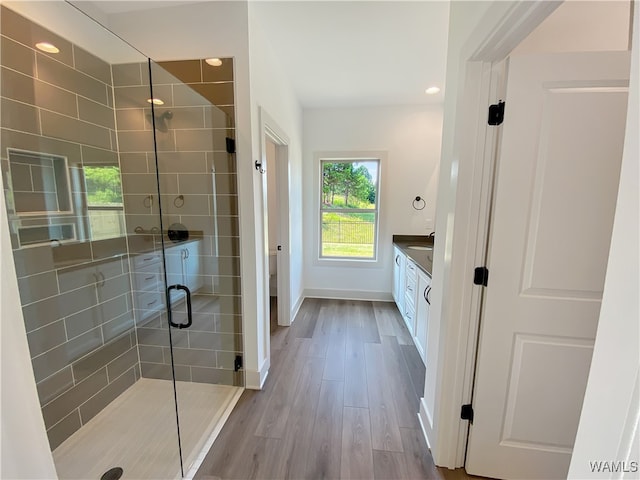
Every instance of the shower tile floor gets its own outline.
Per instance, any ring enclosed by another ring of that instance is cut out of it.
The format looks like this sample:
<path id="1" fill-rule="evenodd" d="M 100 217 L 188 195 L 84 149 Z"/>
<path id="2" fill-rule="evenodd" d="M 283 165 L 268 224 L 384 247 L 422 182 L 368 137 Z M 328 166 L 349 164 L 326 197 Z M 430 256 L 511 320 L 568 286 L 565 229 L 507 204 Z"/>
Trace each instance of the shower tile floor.
<path id="1" fill-rule="evenodd" d="M 123 479 L 168 479 L 181 478 L 172 381 L 142 378 L 57 448 L 53 453 L 56 469 L 60 479 L 98 479 L 108 470 L 114 467 L 120 467 L 124 469 Z M 194 472 L 231 412 L 243 390 L 239 387 L 183 382 L 176 382 L 185 476 L 189 477 L 190 470 Z"/>

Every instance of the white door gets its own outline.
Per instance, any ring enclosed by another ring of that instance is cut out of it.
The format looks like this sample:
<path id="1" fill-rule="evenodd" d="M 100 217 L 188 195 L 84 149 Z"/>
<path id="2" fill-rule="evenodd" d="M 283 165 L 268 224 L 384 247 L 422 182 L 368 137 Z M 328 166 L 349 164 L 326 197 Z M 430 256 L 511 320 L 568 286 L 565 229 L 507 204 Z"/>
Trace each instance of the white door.
<path id="1" fill-rule="evenodd" d="M 469 474 L 500 478 L 566 478 L 589 371 L 602 294 L 614 214 L 624 135 L 630 55 L 626 52 L 529 55 L 510 59 L 505 111 L 488 256 L 489 274 L 483 309 L 473 405 L 475 418 L 470 428 L 466 466 Z"/>

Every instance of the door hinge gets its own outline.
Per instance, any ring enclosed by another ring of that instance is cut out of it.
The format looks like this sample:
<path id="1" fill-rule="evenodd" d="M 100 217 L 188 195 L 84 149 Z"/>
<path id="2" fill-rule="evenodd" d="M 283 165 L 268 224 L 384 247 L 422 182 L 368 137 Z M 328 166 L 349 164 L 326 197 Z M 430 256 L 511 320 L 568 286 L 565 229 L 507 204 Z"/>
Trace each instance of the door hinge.
<path id="1" fill-rule="evenodd" d="M 234 366 L 234 370 L 235 372 L 239 371 L 242 367 L 243 365 L 242 356 L 238 355 L 235 357 Z"/>
<path id="2" fill-rule="evenodd" d="M 471 404 L 466 404 L 461 406 L 461 413 L 460 415 L 462 420 L 469 420 L 470 423 L 473 424 L 474 417 L 474 413 L 473 408 Z"/>
<path id="3" fill-rule="evenodd" d="M 481 285 L 486 287 L 488 283 L 488 276 L 489 272 L 487 267 L 476 267 L 474 270 L 474 277 L 473 281 L 475 285 Z"/>
<path id="4" fill-rule="evenodd" d="M 494 104 L 489 106 L 488 125 L 494 125 L 492 126 L 501 125 L 503 122 L 504 118 L 505 102 L 500 100 L 498 104 Z"/>
<path id="5" fill-rule="evenodd" d="M 228 137 L 225 138 L 226 144 L 226 151 L 231 154 L 236 152 L 236 144 L 235 139 Z"/>

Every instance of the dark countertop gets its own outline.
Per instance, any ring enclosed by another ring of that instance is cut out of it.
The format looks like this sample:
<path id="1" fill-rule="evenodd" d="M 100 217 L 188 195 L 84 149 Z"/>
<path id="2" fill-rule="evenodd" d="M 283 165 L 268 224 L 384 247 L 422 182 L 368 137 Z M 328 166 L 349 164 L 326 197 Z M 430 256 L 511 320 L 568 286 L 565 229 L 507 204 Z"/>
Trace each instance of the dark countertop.
<path id="1" fill-rule="evenodd" d="M 433 254 L 433 250 L 421 250 L 409 249 L 408 247 L 412 245 L 433 246 L 433 237 L 429 237 L 425 235 L 393 235 L 393 243 L 425 273 L 430 277 L 432 276 Z"/>

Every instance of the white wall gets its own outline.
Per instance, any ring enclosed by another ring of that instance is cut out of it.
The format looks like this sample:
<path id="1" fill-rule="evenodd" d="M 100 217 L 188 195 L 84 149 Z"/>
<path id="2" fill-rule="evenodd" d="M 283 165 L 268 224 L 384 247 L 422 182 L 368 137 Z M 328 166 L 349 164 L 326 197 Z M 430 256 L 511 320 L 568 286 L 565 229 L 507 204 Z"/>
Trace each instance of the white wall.
<path id="1" fill-rule="evenodd" d="M 638 294 L 640 290 L 640 220 L 639 216 L 640 198 L 640 149 L 638 133 L 640 129 L 640 47 L 638 31 L 640 12 L 636 9 L 634 39 L 630 83 L 629 102 L 625 142 L 612 239 L 599 321 L 589 377 L 568 477 L 574 479 L 597 478 L 623 478 L 609 473 L 593 474 L 589 462 L 608 461 L 626 462 L 627 471 L 632 469 L 631 462 L 635 462 L 635 471 L 631 471 L 627 478 L 638 478 L 640 455 L 638 440 L 640 436 L 640 300 Z"/>
<path id="2" fill-rule="evenodd" d="M 304 193 L 305 295 L 310 296 L 391 300 L 392 266 L 392 234 L 410 234 L 427 235 L 433 230 L 436 202 L 438 167 L 442 126 L 442 105 L 436 105 L 358 108 L 304 109 Z M 387 151 L 387 164 L 381 176 L 379 249 L 380 263 L 375 266 L 322 265 L 318 260 L 319 184 L 319 168 L 313 153 L 329 151 Z M 420 211 L 412 209 L 412 202 L 417 195 L 426 199 L 426 208 Z"/>
<path id="3" fill-rule="evenodd" d="M 1 404 L 0 478 L 7 479 L 40 478 L 53 479 L 57 477 L 49 445 L 36 389 L 36 385 L 29 353 L 23 316 L 21 307 L 10 239 L 4 194 L 0 193 L 0 343 L 0 378 Z"/>
<path id="4" fill-rule="evenodd" d="M 438 359 L 427 366 L 424 396 L 420 406 L 420 416 L 436 465 L 452 468 L 460 466 L 458 447 L 453 440 L 458 435 L 460 404 L 454 394 L 461 381 L 462 371 L 457 371 L 454 375 L 446 376 L 442 373 L 457 354 L 456 347 L 449 339 L 456 338 L 461 328 L 455 317 L 455 312 L 465 272 L 463 268 L 454 269 L 454 230 L 456 226 L 456 199 L 458 192 L 460 149 L 456 141 L 458 123 L 462 117 L 459 113 L 463 92 L 465 69 L 461 58 L 464 47 L 473 31 L 491 6 L 491 1 L 457 1 L 450 4 L 447 63 L 443 120 L 442 152 L 440 162 L 438 198 L 438 215 L 436 222 L 430 318 L 430 322 L 440 333 L 436 352 L 430 352 L 428 356 Z M 458 250 L 468 242 L 463 232 L 455 238 Z"/>
<path id="5" fill-rule="evenodd" d="M 252 148 L 254 159 L 265 158 L 261 146 L 262 141 L 260 129 L 260 109 L 267 113 L 270 118 L 288 139 L 289 165 L 289 218 L 290 234 L 289 243 L 282 246 L 289 252 L 290 276 L 290 312 L 295 313 L 301 300 L 302 292 L 303 251 L 302 234 L 302 110 L 290 84 L 279 65 L 279 59 L 273 50 L 261 25 L 259 10 L 249 3 L 249 41 L 251 84 L 251 116 Z M 252 173 L 255 181 L 254 212 L 261 212 L 255 216 L 255 247 L 252 257 L 244 257 L 256 264 L 256 300 L 258 307 L 258 324 L 260 328 L 260 361 L 258 371 L 260 376 L 259 383 L 263 382 L 269 365 L 269 319 L 268 246 L 265 241 L 265 228 L 263 213 L 265 208 L 262 192 L 262 176 L 254 169 Z M 257 379 L 251 383 L 247 381 L 247 387 L 256 387 Z M 245 280 L 243 271 L 243 285 Z"/>
<path id="6" fill-rule="evenodd" d="M 518 55 L 532 53 L 618 51 L 629 49 L 630 0 L 586 1 L 565 1 L 560 7 L 559 7 L 513 50 L 512 55 Z"/>

